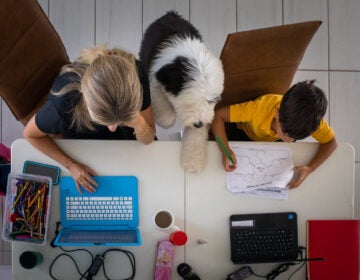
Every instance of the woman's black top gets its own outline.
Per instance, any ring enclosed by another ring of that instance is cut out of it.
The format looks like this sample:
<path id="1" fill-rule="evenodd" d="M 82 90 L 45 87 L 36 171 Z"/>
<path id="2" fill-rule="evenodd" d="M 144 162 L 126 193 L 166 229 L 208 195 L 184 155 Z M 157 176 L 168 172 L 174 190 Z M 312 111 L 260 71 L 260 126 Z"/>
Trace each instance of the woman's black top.
<path id="1" fill-rule="evenodd" d="M 78 90 L 73 90 L 61 95 L 54 95 L 50 93 L 45 103 L 36 114 L 35 120 L 36 124 L 41 131 L 50 134 L 61 134 L 66 139 L 106 139 L 129 140 L 136 140 L 133 128 L 123 126 L 119 126 L 115 132 L 110 132 L 107 126 L 105 126 L 93 123 L 95 130 L 90 130 L 86 128 L 79 129 L 71 125 L 72 123 L 72 110 L 77 103 L 81 94 Z M 147 76 L 140 61 L 136 61 L 137 70 L 142 87 L 143 99 L 141 110 L 142 111 L 148 108 L 151 104 L 149 84 Z M 57 92 L 75 79 L 80 79 L 74 72 L 69 72 L 56 77 L 51 90 Z"/>

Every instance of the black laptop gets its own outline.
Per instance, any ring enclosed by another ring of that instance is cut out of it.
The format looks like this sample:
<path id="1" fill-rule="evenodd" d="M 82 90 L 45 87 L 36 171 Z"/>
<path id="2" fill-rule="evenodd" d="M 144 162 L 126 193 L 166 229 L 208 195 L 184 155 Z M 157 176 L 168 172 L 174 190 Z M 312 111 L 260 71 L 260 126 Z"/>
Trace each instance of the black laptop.
<path id="1" fill-rule="evenodd" d="M 231 215 L 230 220 L 231 259 L 235 264 L 292 261 L 297 259 L 298 255 L 298 239 L 297 216 L 295 212 L 282 212 L 280 213 L 243 214 L 237 215 Z"/>

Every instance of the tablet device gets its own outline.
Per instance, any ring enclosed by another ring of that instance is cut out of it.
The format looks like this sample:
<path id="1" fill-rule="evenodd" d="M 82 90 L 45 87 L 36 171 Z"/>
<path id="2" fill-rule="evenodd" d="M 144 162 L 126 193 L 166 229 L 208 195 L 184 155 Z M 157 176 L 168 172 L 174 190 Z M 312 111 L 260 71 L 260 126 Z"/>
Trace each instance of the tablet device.
<path id="1" fill-rule="evenodd" d="M 23 173 L 50 177 L 52 179 L 52 183 L 53 185 L 57 185 L 59 181 L 60 172 L 60 168 L 55 166 L 50 165 L 36 162 L 32 161 L 25 161 L 23 168 Z"/>

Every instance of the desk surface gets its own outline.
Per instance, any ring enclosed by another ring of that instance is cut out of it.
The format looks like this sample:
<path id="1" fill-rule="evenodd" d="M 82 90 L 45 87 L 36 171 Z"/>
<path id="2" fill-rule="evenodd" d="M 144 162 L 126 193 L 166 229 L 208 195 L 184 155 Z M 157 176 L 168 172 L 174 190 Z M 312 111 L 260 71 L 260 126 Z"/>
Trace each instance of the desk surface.
<path id="1" fill-rule="evenodd" d="M 305 220 L 310 219 L 353 219 L 354 159 L 354 151 L 350 145 L 342 143 L 330 158 L 298 188 L 290 191 L 288 200 L 241 197 L 228 191 L 225 186 L 226 174 L 222 169 L 219 150 L 214 142 L 208 144 L 208 164 L 201 174 L 189 174 L 184 172 L 180 165 L 181 143 L 160 141 L 145 146 L 135 141 L 100 141 L 56 140 L 59 145 L 76 159 L 89 165 L 100 175 L 136 175 L 139 180 L 139 226 L 144 244 L 139 247 L 125 247 L 135 253 L 137 269 L 135 279 L 146 280 L 152 278 L 156 252 L 157 240 L 166 239 L 170 232 L 161 232 L 155 229 L 151 223 L 152 214 L 163 207 L 174 212 L 176 219 L 176 224 L 187 232 L 189 240 L 185 247 L 176 247 L 172 279 L 181 279 L 176 272 L 177 265 L 184 261 L 190 264 L 203 279 L 212 280 L 225 279 L 227 274 L 239 268 L 230 262 L 229 219 L 231 214 L 285 211 L 294 211 L 298 212 L 299 244 L 305 246 Z M 13 273 L 15 279 L 49 279 L 49 265 L 56 256 L 63 252 L 58 248 L 51 248 L 49 242 L 54 236 L 55 222 L 59 220 L 59 211 L 58 188 L 54 185 L 48 239 L 46 246 L 36 246 L 13 241 Z M 12 146 L 12 172 L 21 173 L 24 160 L 30 160 L 59 166 L 62 170 L 61 175 L 70 175 L 63 167 L 31 146 L 26 140 L 17 140 Z M 289 145 L 292 149 L 294 164 L 298 165 L 307 162 L 317 149 L 317 143 L 274 143 L 271 145 Z M 115 254 L 105 260 L 108 276 L 113 279 L 125 278 L 130 266 L 124 258 Z M 18 263 L 18 257 L 24 250 L 34 250 L 42 252 L 45 257 L 41 265 L 31 270 L 24 270 Z M 72 263 L 68 259 L 62 258 L 55 264 L 53 274 L 61 279 L 78 279 L 78 275 Z M 89 263 L 89 258 L 82 253 L 73 253 L 81 271 L 85 271 Z M 251 265 L 255 273 L 264 274 L 269 272 L 277 265 L 271 264 Z M 103 252 L 110 247 L 91 247 L 90 250 L 95 254 Z M 292 279 L 304 279 L 305 268 L 296 273 Z M 94 279 L 104 279 L 102 269 Z M 205 239 L 206 244 L 197 244 L 197 239 Z M 291 268 L 286 275 L 288 277 L 293 270 Z"/>

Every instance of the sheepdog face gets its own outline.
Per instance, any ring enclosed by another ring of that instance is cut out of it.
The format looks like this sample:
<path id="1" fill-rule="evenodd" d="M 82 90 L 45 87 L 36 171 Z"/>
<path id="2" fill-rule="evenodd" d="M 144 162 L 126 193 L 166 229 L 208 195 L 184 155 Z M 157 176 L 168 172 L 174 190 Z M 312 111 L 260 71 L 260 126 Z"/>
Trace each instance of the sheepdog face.
<path id="1" fill-rule="evenodd" d="M 151 88 L 161 89 L 162 93 L 166 96 L 185 127 L 190 126 L 198 128 L 211 123 L 214 115 L 214 108 L 220 97 L 223 90 L 224 76 L 221 61 L 211 53 L 201 41 L 189 38 L 184 39 L 175 37 L 171 40 L 171 44 L 166 44 L 153 62 L 150 72 L 150 81 L 156 85 Z"/>
<path id="2" fill-rule="evenodd" d="M 155 120 L 157 124 L 165 128 L 171 127 L 175 122 L 177 116 L 182 122 L 183 126 L 188 127 L 200 128 L 211 123 L 214 115 L 214 107 L 219 100 L 223 90 L 224 74 L 221 61 L 210 52 L 204 43 L 197 29 L 175 12 L 168 12 L 167 14 L 153 22 L 145 32 L 139 55 L 140 59 L 149 75 L 152 103 Z"/>

